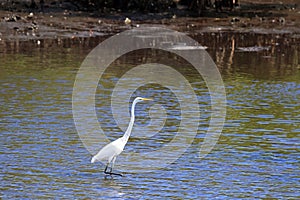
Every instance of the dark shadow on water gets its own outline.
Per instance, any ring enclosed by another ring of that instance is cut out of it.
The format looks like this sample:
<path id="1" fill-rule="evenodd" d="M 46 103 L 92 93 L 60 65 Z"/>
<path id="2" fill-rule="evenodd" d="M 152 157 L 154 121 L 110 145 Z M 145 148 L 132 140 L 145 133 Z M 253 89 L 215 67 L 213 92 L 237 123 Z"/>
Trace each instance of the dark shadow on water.
<path id="1" fill-rule="evenodd" d="M 207 51 L 215 62 L 222 74 L 227 74 L 244 73 L 263 78 L 270 78 L 278 76 L 287 76 L 292 75 L 300 69 L 300 38 L 299 34 L 274 33 L 238 32 L 208 32 L 194 33 L 189 36 L 198 41 L 200 45 L 207 47 Z M 1 58 L 5 58 L 8 54 L 22 54 L 30 56 L 39 53 L 41 61 L 48 60 L 43 55 L 50 52 L 59 56 L 67 54 L 79 54 L 82 60 L 90 51 L 109 36 L 102 37 L 70 38 L 64 39 L 60 38 L 54 39 L 47 39 L 23 41 L 22 40 L 8 41 L 0 41 L 0 48 Z"/>

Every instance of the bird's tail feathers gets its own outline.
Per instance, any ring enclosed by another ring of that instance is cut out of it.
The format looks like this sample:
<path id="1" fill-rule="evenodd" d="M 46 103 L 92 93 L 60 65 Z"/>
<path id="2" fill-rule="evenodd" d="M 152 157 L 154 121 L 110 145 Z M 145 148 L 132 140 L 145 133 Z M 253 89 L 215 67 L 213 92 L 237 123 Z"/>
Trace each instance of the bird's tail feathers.
<path id="1" fill-rule="evenodd" d="M 98 160 L 94 157 L 96 156 L 92 157 L 91 162 L 92 163 L 96 162 Z"/>

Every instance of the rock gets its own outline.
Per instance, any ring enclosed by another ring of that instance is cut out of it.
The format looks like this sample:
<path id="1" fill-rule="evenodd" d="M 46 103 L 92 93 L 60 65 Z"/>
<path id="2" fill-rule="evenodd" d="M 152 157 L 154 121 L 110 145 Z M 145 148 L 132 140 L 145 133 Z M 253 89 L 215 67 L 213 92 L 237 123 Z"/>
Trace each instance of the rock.
<path id="1" fill-rule="evenodd" d="M 235 17 L 231 19 L 231 23 L 239 22 L 240 20 L 241 19 Z"/>
<path id="2" fill-rule="evenodd" d="M 284 17 L 280 17 L 279 20 L 280 25 L 281 24 L 285 24 L 286 22 L 285 18 Z"/>
<path id="3" fill-rule="evenodd" d="M 27 17 L 27 19 L 32 19 L 34 16 L 35 15 L 31 12 Z"/>
<path id="4" fill-rule="evenodd" d="M 127 17 L 126 18 L 124 21 L 125 24 L 127 25 L 131 24 L 131 20 Z"/>

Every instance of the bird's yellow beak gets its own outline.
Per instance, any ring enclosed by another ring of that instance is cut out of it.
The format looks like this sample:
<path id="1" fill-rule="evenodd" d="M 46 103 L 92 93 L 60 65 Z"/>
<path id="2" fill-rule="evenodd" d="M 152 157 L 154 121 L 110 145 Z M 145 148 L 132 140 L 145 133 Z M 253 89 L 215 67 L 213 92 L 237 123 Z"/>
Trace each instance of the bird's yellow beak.
<path id="1" fill-rule="evenodd" d="M 152 101 L 154 99 L 148 98 L 142 98 L 142 100 L 147 101 Z"/>

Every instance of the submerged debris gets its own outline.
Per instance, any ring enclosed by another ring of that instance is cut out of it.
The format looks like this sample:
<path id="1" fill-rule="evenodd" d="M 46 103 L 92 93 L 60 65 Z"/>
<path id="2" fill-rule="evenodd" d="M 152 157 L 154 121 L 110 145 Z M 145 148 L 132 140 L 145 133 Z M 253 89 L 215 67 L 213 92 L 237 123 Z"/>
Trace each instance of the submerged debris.
<path id="1" fill-rule="evenodd" d="M 269 46 L 253 46 L 249 47 L 238 47 L 237 49 L 241 51 L 248 52 L 253 52 L 266 51 L 270 50 L 271 47 Z"/>

